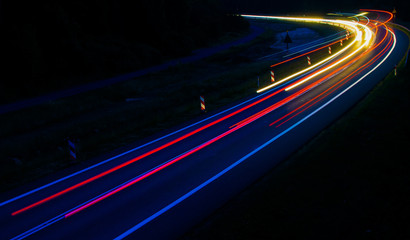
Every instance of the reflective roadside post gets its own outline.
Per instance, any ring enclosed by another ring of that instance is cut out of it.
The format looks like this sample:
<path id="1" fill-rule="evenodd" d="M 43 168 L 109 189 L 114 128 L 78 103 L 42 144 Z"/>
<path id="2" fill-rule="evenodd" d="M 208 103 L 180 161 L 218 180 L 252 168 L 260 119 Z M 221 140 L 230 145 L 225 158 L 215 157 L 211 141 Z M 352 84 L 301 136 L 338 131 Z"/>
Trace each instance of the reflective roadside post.
<path id="1" fill-rule="evenodd" d="M 206 112 L 205 101 L 203 96 L 201 94 L 200 99 L 200 104 L 201 112 L 204 113 Z"/>
<path id="2" fill-rule="evenodd" d="M 271 79 L 271 83 L 273 83 L 275 81 L 274 77 L 274 73 L 272 69 L 270 72 Z"/>

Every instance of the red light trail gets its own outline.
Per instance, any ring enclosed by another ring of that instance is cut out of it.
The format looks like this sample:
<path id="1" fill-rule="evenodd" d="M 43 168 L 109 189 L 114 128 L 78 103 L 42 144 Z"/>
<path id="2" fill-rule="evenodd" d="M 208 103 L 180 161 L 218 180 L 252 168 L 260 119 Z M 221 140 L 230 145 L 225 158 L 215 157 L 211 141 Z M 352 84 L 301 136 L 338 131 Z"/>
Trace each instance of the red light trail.
<path id="1" fill-rule="evenodd" d="M 198 146 L 159 166 L 128 183 L 121 186 L 81 206 L 66 214 L 66 218 L 87 208 L 96 203 L 101 201 L 154 174 L 204 148 L 228 135 L 257 120 L 271 112 L 288 103 L 327 80 L 328 78 L 342 70 L 379 46 L 387 38 L 388 32 L 386 29 L 386 33 L 381 41 L 374 46 L 330 73 L 297 91 L 289 96 L 258 112 L 238 122 L 230 127 L 230 129 Z M 87 184 L 149 156 L 192 136 L 248 109 L 271 98 L 287 88 L 282 86 L 282 88 L 227 115 L 209 123 L 173 140 L 125 162 L 65 189 L 11 213 L 13 216 L 45 203 Z M 385 54 L 392 44 L 393 40 L 390 38 L 388 44 L 378 54 L 365 64 L 312 99 L 285 115 L 270 124 L 271 126 L 281 122 L 277 127 L 288 121 L 297 115 L 316 104 L 323 99 L 328 96 L 341 87 L 346 82 L 359 74 Z M 340 39 L 336 41 L 308 52 L 275 64 L 270 66 L 273 67 L 290 61 L 331 46 L 340 42 Z M 299 80 L 299 82 L 316 74 L 321 70 L 318 70 Z M 382 24 L 388 29 L 384 24 L 392 19 L 393 15 L 391 14 L 390 18 Z M 379 26 L 375 25 L 376 33 Z M 375 11 L 366 9 L 363 11 Z"/>

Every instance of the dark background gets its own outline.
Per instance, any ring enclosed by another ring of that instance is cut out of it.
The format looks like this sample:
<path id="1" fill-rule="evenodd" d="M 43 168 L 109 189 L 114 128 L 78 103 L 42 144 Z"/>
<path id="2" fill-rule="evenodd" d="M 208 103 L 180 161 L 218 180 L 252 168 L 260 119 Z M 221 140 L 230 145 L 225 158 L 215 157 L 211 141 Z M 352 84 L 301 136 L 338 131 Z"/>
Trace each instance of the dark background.
<path id="1" fill-rule="evenodd" d="M 304 13 L 308 14 L 315 13 L 321 13 L 341 11 L 346 11 L 350 12 L 364 8 L 371 8 L 392 11 L 395 6 L 397 11 L 402 13 L 408 10 L 410 6 L 408 1 L 393 0 L 389 1 L 381 0 L 355 0 L 337 1 L 321 0 L 297 1 L 261 0 L 223 0 L 224 6 L 229 11 L 235 12 L 258 13 L 272 13 L 279 14 Z M 409 18 L 406 14 L 402 14 L 401 17 Z"/>
<path id="2" fill-rule="evenodd" d="M 233 13 L 300 14 L 323 13 L 329 11 L 342 11 L 346 9 L 373 8 L 391 10 L 395 5 L 398 10 L 398 16 L 407 21 L 410 15 L 402 14 L 408 7 L 406 1 L 393 0 L 388 2 L 364 0 L 359 3 L 353 0 L 330 2 L 326 0 L 301 1 L 243 0 L 139 0 L 135 1 L 95 0 L 63 0 L 59 1 L 51 0 L 30 1 L 26 0 L 9 1 L 0 2 L 0 51 L 1 55 L 0 88 L 0 102 L 11 101 L 14 95 L 30 97 L 45 92 L 105 78 L 132 71 L 162 62 L 170 58 L 188 55 L 193 49 L 208 46 L 228 32 L 245 32 L 248 28 L 248 24 Z"/>
<path id="3" fill-rule="evenodd" d="M 1 73 L 1 84 L 0 89 L 18 89 L 29 94 L 35 89 L 54 88 L 90 80 L 89 77 L 99 79 L 121 73 L 129 72 L 141 68 L 159 63 L 169 58 L 187 55 L 195 48 L 207 46 L 227 32 L 239 32 L 248 30 L 248 23 L 241 18 L 234 16 L 228 16 L 224 11 L 219 1 L 204 1 L 178 0 L 174 1 L 156 0 L 123 1 L 107 0 L 90 1 L 76 0 L 65 0 L 61 1 L 47 0 L 39 1 L 13 1 L 3 2 L 1 8 L 1 38 L 0 47 L 1 57 L 4 62 Z"/>

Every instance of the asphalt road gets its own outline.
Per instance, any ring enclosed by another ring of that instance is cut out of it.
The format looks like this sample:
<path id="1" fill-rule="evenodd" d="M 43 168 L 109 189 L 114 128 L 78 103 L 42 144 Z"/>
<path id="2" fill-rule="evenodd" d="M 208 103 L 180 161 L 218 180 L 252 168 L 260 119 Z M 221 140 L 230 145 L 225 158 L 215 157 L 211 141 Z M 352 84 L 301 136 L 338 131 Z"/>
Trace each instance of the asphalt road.
<path id="1" fill-rule="evenodd" d="M 368 92 L 393 69 L 406 52 L 410 40 L 402 31 L 395 30 L 395 37 L 379 24 L 373 46 L 377 47 L 366 52 L 362 50 L 351 56 L 352 61 L 338 70 L 333 69 L 319 73 L 313 78 L 289 91 L 283 90 L 288 86 L 345 57 L 341 55 L 292 81 L 251 97 L 211 115 L 206 114 L 201 118 L 164 133 L 126 151 L 101 158 L 97 161 L 102 163 L 83 170 L 79 168 L 67 175 L 60 174 L 2 195 L 0 207 L 0 239 L 111 239 L 128 237 L 132 239 L 173 239 L 179 236 L 281 161 L 345 112 Z M 360 44 L 356 43 L 352 49 Z"/>

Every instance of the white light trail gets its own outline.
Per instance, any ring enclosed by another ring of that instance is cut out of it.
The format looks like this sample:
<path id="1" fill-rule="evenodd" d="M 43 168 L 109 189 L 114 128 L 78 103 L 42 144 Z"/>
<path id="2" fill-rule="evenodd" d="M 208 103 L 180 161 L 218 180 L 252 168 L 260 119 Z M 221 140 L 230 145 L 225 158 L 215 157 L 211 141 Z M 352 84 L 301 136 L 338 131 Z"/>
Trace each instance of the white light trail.
<path id="1" fill-rule="evenodd" d="M 359 42 L 361 45 L 352 53 L 328 67 L 322 69 L 318 71 L 314 74 L 306 78 L 302 81 L 295 84 L 285 90 L 287 91 L 292 89 L 307 81 L 321 73 L 330 69 L 338 65 L 344 61 L 351 57 L 359 51 L 366 46 L 369 46 L 370 41 L 372 38 L 373 32 L 365 25 L 357 22 L 353 22 L 342 20 L 337 20 L 318 18 L 311 18 L 289 17 L 270 16 L 248 15 L 242 15 L 243 17 L 252 18 L 272 19 L 293 21 L 297 21 L 323 23 L 342 26 L 346 28 L 351 31 L 355 32 L 356 37 L 352 42 L 341 50 L 329 57 L 309 67 L 304 69 L 276 82 L 256 91 L 258 93 L 262 92 L 279 85 L 314 68 L 315 68 L 333 59 L 343 53 L 348 49 L 353 46 L 354 43 Z M 362 30 L 357 27 L 359 26 L 364 29 L 365 35 L 364 42 L 363 39 L 363 35 Z"/>

